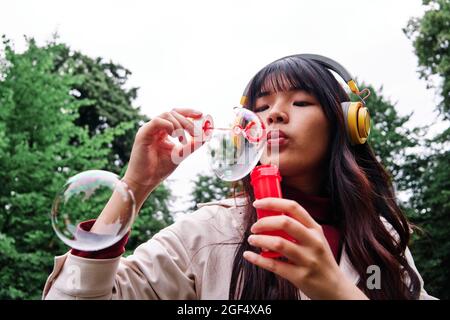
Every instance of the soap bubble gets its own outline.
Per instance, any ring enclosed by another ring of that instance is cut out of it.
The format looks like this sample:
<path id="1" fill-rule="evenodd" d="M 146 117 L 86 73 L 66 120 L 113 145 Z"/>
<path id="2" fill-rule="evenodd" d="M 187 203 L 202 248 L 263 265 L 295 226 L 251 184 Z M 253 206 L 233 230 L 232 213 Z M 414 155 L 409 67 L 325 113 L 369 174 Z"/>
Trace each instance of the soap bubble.
<path id="1" fill-rule="evenodd" d="M 240 179 L 247 175 L 255 166 L 258 162 L 266 146 L 266 131 L 263 123 L 257 115 L 248 109 L 235 107 L 227 119 L 215 119 L 214 128 L 211 129 L 206 147 L 211 168 L 220 179 L 227 181 L 235 181 Z"/>
<path id="2" fill-rule="evenodd" d="M 108 247 L 118 242 L 129 230 L 134 220 L 136 212 L 134 195 L 126 184 L 116 175 L 108 171 L 96 170 L 90 170 L 78 174 L 68 179 L 61 191 L 56 196 L 52 207 L 51 218 L 53 228 L 57 235 L 64 243 L 73 248 L 85 251 L 97 251 Z M 79 228 L 80 223 L 88 221 L 97 218 L 95 230 L 91 232 Z M 103 215 L 98 219 L 107 204 L 113 214 Z"/>

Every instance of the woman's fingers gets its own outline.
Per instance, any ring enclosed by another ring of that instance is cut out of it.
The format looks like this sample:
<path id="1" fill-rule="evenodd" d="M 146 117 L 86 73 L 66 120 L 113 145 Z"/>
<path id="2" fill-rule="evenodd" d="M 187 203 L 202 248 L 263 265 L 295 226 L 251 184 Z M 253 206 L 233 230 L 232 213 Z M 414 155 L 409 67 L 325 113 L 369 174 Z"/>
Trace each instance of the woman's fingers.
<path id="1" fill-rule="evenodd" d="M 174 130 L 171 135 L 173 137 L 178 137 L 180 142 L 184 143 L 185 144 L 187 140 L 185 135 L 183 126 L 181 124 L 171 112 L 166 112 L 162 114 L 161 113 L 160 117 L 169 121 L 173 123 L 174 127 Z"/>
<path id="2" fill-rule="evenodd" d="M 194 136 L 194 126 L 193 122 L 189 120 L 185 117 L 181 115 L 181 114 L 174 110 L 172 110 L 171 113 L 178 121 L 183 127 L 183 128 L 187 130 L 191 136 Z"/>
<path id="3" fill-rule="evenodd" d="M 282 230 L 288 234 L 296 240 L 301 245 L 313 245 L 317 244 L 317 237 L 313 236 L 312 231 L 305 226 L 300 222 L 289 216 L 285 215 L 280 215 L 276 216 L 269 216 L 258 219 L 258 221 L 251 226 L 251 232 L 256 233 L 263 233 L 269 231 Z M 278 238 L 282 239 L 281 237 Z M 288 242 L 292 243 L 291 241 Z"/>
<path id="4" fill-rule="evenodd" d="M 312 228 L 316 229 L 321 227 L 302 206 L 295 201 L 279 198 L 262 198 L 264 199 L 255 200 L 253 204 L 255 208 L 260 208 L 268 210 L 272 210 L 285 213 L 301 223 L 308 228 Z"/>
<path id="5" fill-rule="evenodd" d="M 193 118 L 196 119 L 202 117 L 202 112 L 193 109 L 187 108 L 174 108 L 173 110 L 185 117 Z"/>
<path id="6" fill-rule="evenodd" d="M 187 117 L 195 119 L 201 117 L 202 113 L 196 110 L 187 108 L 174 108 L 172 111 L 163 113 L 145 124 L 140 129 L 140 134 L 146 138 L 155 138 L 155 136 L 162 137 L 160 130 L 161 130 L 168 135 L 174 137 L 178 137 L 179 141 L 189 149 L 193 150 L 193 146 L 189 144 L 185 134 L 185 130 L 189 132 L 192 137 L 195 129 L 193 122 L 186 118 Z M 171 142 L 167 142 L 167 147 L 171 148 L 175 145 Z M 165 143 L 161 142 L 161 146 Z"/>
<path id="7" fill-rule="evenodd" d="M 172 122 L 162 118 L 158 117 L 157 117 L 144 124 L 139 130 L 138 134 L 143 136 L 145 138 L 153 138 L 155 134 L 156 135 L 160 135 L 162 133 L 166 133 L 169 135 L 171 135 L 175 128 L 173 123 Z"/>
<path id="8" fill-rule="evenodd" d="M 250 262 L 262 268 L 277 274 L 282 277 L 287 279 L 292 282 L 294 282 L 294 278 L 296 274 L 296 266 L 290 263 L 285 262 L 270 258 L 265 258 L 260 255 L 250 251 L 244 251 L 243 257 Z"/>
<path id="9" fill-rule="evenodd" d="M 304 259 L 301 255 L 301 251 L 299 250 L 299 246 L 290 241 L 278 236 L 262 235 L 252 235 L 248 237 L 248 241 L 251 245 L 262 248 L 272 251 L 280 253 L 291 261 L 298 265 L 300 265 Z"/>

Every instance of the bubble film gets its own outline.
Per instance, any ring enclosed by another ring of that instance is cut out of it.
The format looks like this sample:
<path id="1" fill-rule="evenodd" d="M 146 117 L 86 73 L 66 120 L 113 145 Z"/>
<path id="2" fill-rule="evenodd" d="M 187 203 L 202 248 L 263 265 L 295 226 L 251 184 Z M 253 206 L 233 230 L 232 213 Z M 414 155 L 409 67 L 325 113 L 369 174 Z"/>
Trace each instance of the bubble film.
<path id="1" fill-rule="evenodd" d="M 119 241 L 129 230 L 135 217 L 136 212 L 134 196 L 128 186 L 113 173 L 100 170 L 90 170 L 78 174 L 68 179 L 64 186 L 54 199 L 51 215 L 52 226 L 57 235 L 64 243 L 73 248 L 85 251 L 97 251 L 108 247 Z M 80 223 L 96 219 L 95 230 L 87 231 L 80 228 Z M 113 215 L 101 214 L 107 203 L 109 208 L 114 208 Z"/>
<path id="2" fill-rule="evenodd" d="M 266 146 L 266 131 L 264 125 L 258 116 L 250 110 L 239 107 L 235 107 L 227 119 L 215 119 L 214 128 L 210 128 L 207 132 L 208 136 L 206 147 L 210 165 L 212 169 L 218 177 L 226 181 L 235 181 L 240 179 L 247 175 L 255 166 L 258 162 Z"/>

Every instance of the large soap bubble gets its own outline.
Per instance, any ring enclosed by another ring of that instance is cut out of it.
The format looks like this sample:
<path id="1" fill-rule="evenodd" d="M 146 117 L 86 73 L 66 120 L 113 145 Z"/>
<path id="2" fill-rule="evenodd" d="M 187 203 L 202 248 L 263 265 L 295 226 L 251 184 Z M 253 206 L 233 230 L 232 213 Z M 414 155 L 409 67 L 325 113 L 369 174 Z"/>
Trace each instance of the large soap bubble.
<path id="1" fill-rule="evenodd" d="M 57 235 L 64 243 L 73 248 L 85 251 L 97 251 L 108 247 L 118 242 L 130 229 L 136 214 L 135 201 L 133 194 L 126 184 L 118 178 L 118 176 L 110 172 L 98 170 L 90 170 L 78 174 L 70 178 L 56 197 L 53 204 L 51 216 L 52 225 Z M 95 230 L 87 231 L 80 227 L 80 223 L 89 221 L 97 218 Z M 110 211 L 106 214 L 100 215 L 106 206 Z"/>
<path id="2" fill-rule="evenodd" d="M 227 181 L 235 181 L 240 179 L 247 175 L 255 166 L 258 162 L 266 146 L 266 131 L 263 123 L 257 115 L 248 109 L 237 107 L 233 109 L 228 118 L 218 119 L 214 119 L 214 128 L 207 128 L 208 139 L 206 146 L 208 156 L 211 168 L 220 179 Z"/>

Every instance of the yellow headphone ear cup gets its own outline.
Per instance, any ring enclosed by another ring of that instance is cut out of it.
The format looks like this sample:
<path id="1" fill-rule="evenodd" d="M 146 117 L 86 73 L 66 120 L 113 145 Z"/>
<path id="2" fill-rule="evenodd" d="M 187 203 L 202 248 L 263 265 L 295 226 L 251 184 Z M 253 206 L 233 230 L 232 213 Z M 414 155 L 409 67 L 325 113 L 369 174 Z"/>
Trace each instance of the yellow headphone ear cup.
<path id="1" fill-rule="evenodd" d="M 362 107 L 359 109 L 358 116 L 358 128 L 359 136 L 364 139 L 367 139 L 370 133 L 370 115 L 368 110 L 366 107 Z"/>
<path id="2" fill-rule="evenodd" d="M 341 103 L 341 107 L 342 106 L 346 123 L 347 134 L 351 144 L 353 145 L 358 144 L 363 144 L 365 143 L 370 132 L 370 116 L 368 111 L 366 107 L 360 102 L 345 102 Z"/>

